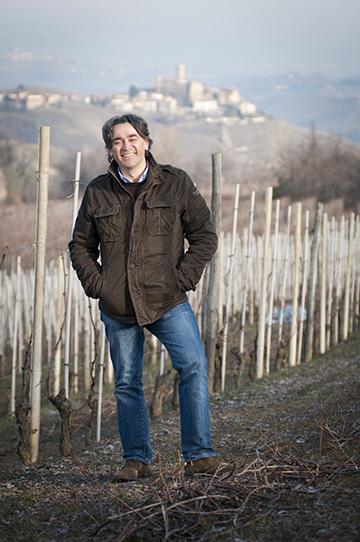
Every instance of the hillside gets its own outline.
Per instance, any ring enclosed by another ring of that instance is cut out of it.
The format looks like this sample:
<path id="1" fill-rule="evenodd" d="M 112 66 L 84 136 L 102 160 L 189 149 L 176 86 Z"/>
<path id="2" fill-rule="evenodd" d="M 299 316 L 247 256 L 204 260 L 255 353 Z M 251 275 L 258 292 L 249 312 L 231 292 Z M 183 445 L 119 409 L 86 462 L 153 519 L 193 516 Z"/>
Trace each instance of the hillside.
<path id="1" fill-rule="evenodd" d="M 26 143 L 37 143 L 38 126 L 43 125 L 51 126 L 51 142 L 53 146 L 68 150 L 73 149 L 95 148 L 102 144 L 101 137 L 101 128 L 103 123 L 113 115 L 120 115 L 124 112 L 109 106 L 103 107 L 99 106 L 73 103 L 64 105 L 58 108 L 49 106 L 32 110 L 12 111 L 0 110 L 0 116 L 1 132 L 9 138 Z M 274 133 L 285 132 L 290 138 L 290 134 L 299 133 L 303 131 L 285 122 L 272 119 L 260 124 L 250 121 L 227 118 L 228 122 L 221 122 L 195 119 L 189 122 L 184 122 L 180 120 L 168 121 L 153 114 L 134 110 L 134 112 L 146 118 L 154 136 L 160 127 L 185 133 L 191 143 L 188 147 L 192 147 L 195 153 L 201 150 L 204 140 L 197 136 L 208 138 L 211 142 L 210 148 L 204 150 L 212 152 L 217 151 L 215 141 L 221 142 L 224 127 L 228 127 L 231 132 L 237 134 L 233 146 L 244 146 L 254 142 L 254 134 L 261 142 L 271 129 Z M 226 147 L 231 142 L 227 140 L 222 142 Z M 199 140 L 197 144 L 193 145 L 195 140 Z"/>
<path id="2" fill-rule="evenodd" d="M 212 153 L 221 152 L 223 156 L 224 173 L 230 183 L 253 181 L 255 171 L 264 181 L 264 171 L 274 164 L 281 148 L 306 136 L 308 130 L 295 127 L 283 121 L 268 119 L 261 123 L 229 119 L 226 123 L 207 120 L 180 121 L 166 124 L 163 119 L 139 111 L 138 114 L 145 116 L 148 121 L 154 142 L 153 151 L 159 162 L 170 162 L 187 169 L 197 183 L 204 184 L 204 180 L 209 178 Z M 80 104 L 69 104 L 60 108 L 50 107 L 26 111 L 0 111 L 0 122 L 2 135 L 23 144 L 37 145 L 39 125 L 50 126 L 50 137 L 53 167 L 58 150 L 75 153 L 80 150 L 84 154 L 97 151 L 100 157 L 104 157 L 101 136 L 101 127 L 107 119 L 122 112 L 114 108 Z M 94 171 L 94 176 L 105 167 L 106 161 L 102 160 L 98 171 Z M 33 163 L 37 158 L 37 152 L 33 151 Z"/>

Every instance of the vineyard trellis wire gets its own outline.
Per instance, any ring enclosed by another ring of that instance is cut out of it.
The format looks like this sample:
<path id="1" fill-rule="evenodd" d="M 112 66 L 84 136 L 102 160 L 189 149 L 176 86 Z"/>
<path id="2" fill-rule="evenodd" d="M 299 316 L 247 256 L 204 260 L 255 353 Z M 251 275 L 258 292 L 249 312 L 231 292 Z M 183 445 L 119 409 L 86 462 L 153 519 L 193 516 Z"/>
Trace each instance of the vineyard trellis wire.
<path id="1" fill-rule="evenodd" d="M 288 206 L 285 228 L 279 223 L 280 201 L 273 202 L 272 189 L 267 188 L 267 214 L 265 218 L 263 235 L 254 235 L 252 225 L 255 208 L 255 192 L 252 192 L 248 227 L 238 234 L 237 215 L 239 192 L 236 184 L 232 234 L 223 232 L 219 235 L 220 275 L 217 287 L 218 324 L 217 353 L 222 393 L 233 375 L 227 366 L 227 355 L 238 341 L 240 356 L 251 358 L 256 377 L 259 378 L 280 366 L 278 356 L 282 354 L 282 363 L 293 366 L 309 358 L 308 349 L 314 350 L 313 336 L 309 336 L 308 318 L 314 304 L 319 350 L 322 354 L 341 340 L 346 340 L 359 326 L 360 270 L 360 216 L 351 213 L 349 218 L 342 217 L 329 219 L 326 213 L 321 213 L 321 226 L 318 237 L 310 230 L 309 211 L 305 209 L 305 227 L 302 228 L 302 203 Z M 48 395 L 57 395 L 62 387 L 67 387 L 66 396 L 81 390 L 93 391 L 97 385 L 96 441 L 101 439 L 101 401 L 104 383 L 114 382 L 108 348 L 96 301 L 86 298 L 78 280 L 73 281 L 70 294 L 71 275 L 68 254 L 65 250 L 57 259 L 47 263 L 45 270 L 44 310 L 44 337 L 43 374 L 42 385 Z M 20 380 L 26 378 L 31 369 L 24 361 L 32 335 L 35 273 L 33 269 L 23 269 L 19 255 L 9 269 L 0 269 L 0 375 L 11 388 L 9 406 L 10 412 L 14 415 L 20 387 Z M 209 275 L 206 270 L 195 292 L 189 292 L 189 299 L 197 316 L 205 342 Z M 145 361 L 162 375 L 165 369 L 165 353 L 160 344 L 149 336 L 146 342 Z M 65 343 L 68 349 L 68 363 L 60 366 L 65 354 Z M 295 230 L 292 234 L 291 216 L 295 206 Z M 228 327 L 231 328 L 232 345 L 228 345 Z M 274 325 L 278 326 L 278 335 L 274 338 Z M 272 215 L 275 203 L 275 221 Z M 71 325 L 65 326 L 67 317 Z"/>

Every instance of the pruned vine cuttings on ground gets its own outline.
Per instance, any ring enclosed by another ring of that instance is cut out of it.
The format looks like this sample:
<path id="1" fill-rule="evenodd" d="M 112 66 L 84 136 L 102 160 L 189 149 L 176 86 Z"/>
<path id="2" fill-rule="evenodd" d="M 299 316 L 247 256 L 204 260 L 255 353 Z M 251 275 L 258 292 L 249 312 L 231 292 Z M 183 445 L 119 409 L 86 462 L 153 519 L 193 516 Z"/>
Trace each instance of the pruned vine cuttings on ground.
<path id="1" fill-rule="evenodd" d="M 111 483 L 112 474 L 122 464 L 122 452 L 117 433 L 115 401 L 110 392 L 104 399 L 102 440 L 99 444 L 86 445 L 88 410 L 85 404 L 74 405 L 72 424 L 73 445 L 71 454 L 65 458 L 59 454 L 59 413 L 54 409 L 46 415 L 42 428 L 41 459 L 35 466 L 24 467 L 16 453 L 17 437 L 12 431 L 13 422 L 4 416 L 0 427 L 2 471 L 0 476 L 1 498 L 0 536 L 2 540 L 73 541 L 205 541 L 209 540 L 240 541 L 303 541 L 318 540 L 354 542 L 360 537 L 360 416 L 359 335 L 308 364 L 286 370 L 222 394 L 215 394 L 211 400 L 213 439 L 219 458 L 232 464 L 232 471 L 214 476 L 189 477 L 185 475 L 179 448 L 180 434 L 178 412 L 171 407 L 171 391 L 164 395 L 163 415 L 150 421 L 154 453 L 153 472 L 149 477 L 125 484 Z"/>

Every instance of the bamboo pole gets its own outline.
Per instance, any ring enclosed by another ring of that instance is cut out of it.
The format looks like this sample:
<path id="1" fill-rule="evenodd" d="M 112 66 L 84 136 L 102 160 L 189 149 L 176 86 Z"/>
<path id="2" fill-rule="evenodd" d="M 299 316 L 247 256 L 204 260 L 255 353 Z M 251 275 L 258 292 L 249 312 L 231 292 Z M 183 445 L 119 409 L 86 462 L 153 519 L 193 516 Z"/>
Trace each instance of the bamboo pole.
<path id="1" fill-rule="evenodd" d="M 74 393 L 76 394 L 79 390 L 79 291 L 78 284 L 75 284 L 74 293 Z"/>
<path id="2" fill-rule="evenodd" d="M 225 272 L 224 274 L 225 244 L 225 240 L 224 231 L 222 230 L 219 237 L 219 244 L 218 251 L 220 255 L 220 265 L 219 286 L 219 290 L 218 313 L 218 320 L 222 327 L 224 318 L 223 316 L 224 312 L 224 296 L 225 298 L 224 291 L 224 278 Z"/>
<path id="3" fill-rule="evenodd" d="M 157 348 L 158 340 L 156 336 L 151 334 L 150 337 L 151 347 L 151 351 L 150 364 L 153 365 L 151 366 L 156 365 L 157 355 Z"/>
<path id="4" fill-rule="evenodd" d="M 199 282 L 199 286 L 196 290 L 198 298 L 198 310 L 200 318 L 199 328 L 201 331 L 201 336 L 204 342 L 206 339 L 207 319 L 208 303 L 209 277 L 210 266 L 207 265 L 201 277 Z"/>
<path id="5" fill-rule="evenodd" d="M 350 333 L 354 331 L 354 315 L 355 293 L 355 285 L 357 270 L 357 257 L 356 250 L 357 246 L 358 224 L 358 217 L 354 217 L 354 233 L 352 254 L 351 277 L 350 297 L 349 318 L 349 331 Z"/>
<path id="6" fill-rule="evenodd" d="M 250 258 L 250 270 L 249 275 L 248 292 L 249 304 L 248 315 L 249 325 L 253 327 L 254 321 L 254 311 L 255 295 L 254 288 L 255 282 L 254 271 L 256 263 L 255 259 L 254 249 L 256 246 L 256 241 L 253 234 L 252 236 L 251 245 L 251 251 L 253 255 L 253 258 Z"/>
<path id="7" fill-rule="evenodd" d="M 40 422 L 41 392 L 42 357 L 43 316 L 44 300 L 44 285 L 47 227 L 48 190 L 49 176 L 50 134 L 50 128 L 46 126 L 41 126 L 39 132 L 39 161 L 37 203 L 36 243 L 35 272 L 34 306 L 33 319 L 33 337 L 31 367 L 31 396 L 30 403 L 31 407 L 30 414 L 31 424 L 30 443 L 30 462 L 34 463 L 38 460 L 39 448 Z"/>
<path id="8" fill-rule="evenodd" d="M 320 354 L 324 354 L 326 351 L 326 293 L 327 271 L 327 239 L 328 221 L 328 217 L 327 213 L 323 213 L 322 234 L 322 250 L 320 284 L 320 341 L 319 350 Z"/>
<path id="9" fill-rule="evenodd" d="M 97 322 L 96 324 L 97 317 L 96 313 L 98 307 L 95 298 L 88 298 L 89 304 L 90 328 L 90 377 L 91 383 L 95 376 L 95 363 L 97 355 Z"/>
<path id="10" fill-rule="evenodd" d="M 47 282 L 46 280 L 47 289 L 45 286 L 45 296 L 44 319 L 46 333 L 47 347 L 47 356 L 48 362 L 51 368 L 52 361 L 53 341 L 53 331 L 56 325 L 56 304 L 52 302 L 54 298 L 53 284 L 51 279 L 53 274 L 50 272 L 54 270 L 47 268 Z M 53 265 L 52 261 L 49 265 Z"/>
<path id="11" fill-rule="evenodd" d="M 18 334 L 19 338 L 18 349 L 19 347 L 18 364 L 18 372 L 20 372 L 23 363 L 24 355 L 24 337 L 25 337 L 23 317 L 24 309 L 24 292 L 23 285 L 24 271 L 21 266 L 20 277 L 20 291 L 19 295 L 20 297 L 20 307 L 19 326 L 19 330 Z M 28 337 L 31 336 L 29 332 Z"/>
<path id="12" fill-rule="evenodd" d="M 297 353 L 297 364 L 300 364 L 301 360 L 302 351 L 303 333 L 304 323 L 306 319 L 305 316 L 305 307 L 307 288 L 308 271 L 309 263 L 308 253 L 309 237 L 309 211 L 307 210 L 305 214 L 305 228 L 304 235 L 303 258 L 302 288 L 301 295 L 300 317 L 299 322 L 298 340 Z"/>
<path id="13" fill-rule="evenodd" d="M 282 287 L 281 291 L 280 310 L 279 319 L 278 342 L 279 347 L 282 342 L 283 323 L 285 307 L 286 295 L 286 290 L 288 273 L 289 263 L 290 241 L 291 212 L 291 206 L 288 206 L 287 215 L 287 220 L 285 249 L 283 267 Z"/>
<path id="14" fill-rule="evenodd" d="M 232 281 L 231 309 L 231 317 L 235 322 L 235 315 L 239 313 L 239 287 L 241 290 L 242 284 L 242 270 L 241 266 L 242 256 L 242 245 L 240 237 L 236 235 L 236 244 L 234 262 L 233 272 L 233 276 L 237 279 Z"/>
<path id="15" fill-rule="evenodd" d="M 205 351 L 208 363 L 208 382 L 210 396 L 214 388 L 215 362 L 216 346 L 219 330 L 219 301 L 221 252 L 219 247 L 210 264 L 207 298 L 206 330 L 205 337 Z M 221 153 L 216 153 L 212 155 L 212 200 L 211 204 L 212 214 L 212 220 L 218 237 L 220 237 L 222 219 L 221 214 L 222 184 L 222 160 Z"/>
<path id="16" fill-rule="evenodd" d="M 7 297 L 6 301 L 7 305 L 6 304 L 7 316 L 7 334 L 8 340 L 11 344 L 13 342 L 14 316 L 13 311 L 9 309 L 13 304 L 13 300 L 15 296 L 14 289 L 15 291 L 15 287 L 13 283 L 13 279 L 16 275 L 16 270 L 14 270 L 12 264 L 10 274 L 6 278 L 6 283 Z"/>
<path id="17" fill-rule="evenodd" d="M 12 363 L 12 374 L 11 397 L 11 413 L 14 414 L 15 412 L 15 406 L 16 384 L 16 362 L 18 347 L 21 341 L 20 337 L 18 336 L 20 315 L 20 296 L 21 292 L 20 288 L 21 270 L 21 257 L 18 255 L 17 260 L 16 288 L 15 291 L 15 308 L 14 321 L 13 340 Z"/>
<path id="18" fill-rule="evenodd" d="M 158 343 L 160 347 L 159 366 L 159 374 L 160 376 L 164 374 L 165 364 L 165 346 L 159 341 Z"/>
<path id="19" fill-rule="evenodd" d="M 346 275 L 345 282 L 344 305 L 343 332 L 343 340 L 347 340 L 349 333 L 349 322 L 350 300 L 351 273 L 352 265 L 352 256 L 353 238 L 354 232 L 355 214 L 352 212 L 350 215 L 349 229 L 348 238 L 348 249 L 347 258 Z"/>
<path id="20" fill-rule="evenodd" d="M 255 274 L 255 278 L 254 301 L 254 309 L 256 307 L 260 308 L 261 303 L 262 281 L 262 270 L 263 272 L 262 266 L 264 251 L 264 235 L 258 236 L 257 240 L 256 251 L 255 266 L 254 270 Z M 270 238 L 270 232 L 269 234 L 269 240 Z"/>
<path id="21" fill-rule="evenodd" d="M 327 305 L 326 338 L 326 348 L 329 349 L 331 342 L 331 326 L 332 312 L 333 292 L 334 270 L 335 238 L 335 217 L 332 217 L 330 224 L 329 249 L 329 279 L 328 296 Z"/>
<path id="22" fill-rule="evenodd" d="M 56 347 L 54 359 L 54 369 L 53 388 L 53 392 L 54 396 L 57 396 L 60 390 L 61 366 L 61 340 L 63 323 L 64 313 L 64 261 L 63 263 L 64 258 L 63 255 L 58 258 L 58 284 L 57 307 L 57 314 L 56 337 Z"/>
<path id="23" fill-rule="evenodd" d="M 357 276 L 355 288 L 355 303 L 354 314 L 356 325 L 356 329 L 359 329 L 360 304 L 360 220 L 358 215 L 357 217 L 357 225 L 356 258 L 356 272 Z"/>
<path id="24" fill-rule="evenodd" d="M 70 333 L 71 315 L 72 299 L 73 283 L 75 274 L 69 259 L 68 283 L 67 288 L 66 310 L 65 327 L 64 352 L 64 382 L 65 394 L 68 399 L 69 396 L 69 364 L 71 331 Z M 73 182 L 74 188 L 73 197 L 72 220 L 72 232 L 74 228 L 78 209 L 79 180 L 80 178 L 80 173 L 81 153 L 77 151 L 75 169 L 75 178 Z"/>
<path id="25" fill-rule="evenodd" d="M 242 251 L 241 255 L 240 272 L 239 270 L 241 276 L 239 294 L 239 311 L 241 316 L 240 327 L 240 351 L 244 351 L 243 350 L 244 328 L 246 320 L 246 313 L 248 302 L 248 292 L 247 288 L 248 282 L 248 278 L 246 268 L 249 267 L 249 264 L 247 255 L 249 251 L 248 249 L 249 243 L 249 229 L 246 227 L 244 227 L 242 237 Z M 244 307 L 244 296 L 245 298 L 245 317 L 243 317 Z"/>
<path id="26" fill-rule="evenodd" d="M 101 425 L 102 403 L 103 390 L 104 370 L 105 348 L 106 337 L 105 334 L 105 326 L 102 324 L 100 334 L 100 343 L 99 364 L 98 387 L 97 400 L 98 398 L 97 407 L 97 423 L 96 440 L 99 444 L 101 436 Z"/>
<path id="27" fill-rule="evenodd" d="M 224 325 L 223 344 L 222 356 L 221 379 L 221 388 L 222 394 L 225 390 L 226 361 L 226 354 L 227 342 L 229 319 L 229 309 L 231 301 L 231 291 L 233 270 L 236 246 L 236 238 L 237 224 L 238 212 L 239 196 L 240 186 L 237 182 L 236 186 L 233 215 L 233 219 L 232 240 L 230 258 L 228 274 L 227 291 L 226 313 Z"/>
<path id="28" fill-rule="evenodd" d="M 324 205 L 319 202 L 317 206 L 313 238 L 312 241 L 310 266 L 309 279 L 307 311 L 307 321 L 305 347 L 305 361 L 307 362 L 312 360 L 313 354 L 314 323 L 315 303 L 315 299 L 317 275 L 317 261 L 320 238 Z"/>
<path id="29" fill-rule="evenodd" d="M 92 326 L 90 312 L 90 301 L 85 295 L 81 298 L 83 302 L 82 304 L 83 312 L 83 374 L 84 386 L 85 390 L 90 390 L 91 382 L 91 336 L 91 332 Z"/>
<path id="30" fill-rule="evenodd" d="M 345 229 L 345 219 L 342 215 L 340 224 L 340 228 L 336 236 L 336 255 L 337 259 L 336 264 L 336 277 L 335 300 L 334 329 L 333 338 L 333 345 L 337 345 L 339 340 L 340 309 L 341 287 L 341 280 L 343 261 L 343 255 L 344 245 L 343 241 Z"/>
<path id="31" fill-rule="evenodd" d="M 266 356 L 265 367 L 265 371 L 266 375 L 270 375 L 270 361 L 271 339 L 272 327 L 273 315 L 274 297 L 276 273 L 277 252 L 278 248 L 278 234 L 279 226 L 280 204 L 279 198 L 276 202 L 275 223 L 274 240 L 273 255 L 272 259 L 270 288 L 268 316 L 267 333 Z"/>
<path id="32" fill-rule="evenodd" d="M 25 326 L 24 332 L 27 339 L 30 337 L 32 328 L 32 286 L 29 285 L 32 281 L 33 269 L 29 271 L 27 276 L 23 272 L 23 302 L 25 322 Z"/>
<path id="33" fill-rule="evenodd" d="M 263 250 L 263 267 L 261 288 L 260 305 L 259 314 L 258 337 L 257 349 L 256 378 L 262 378 L 264 369 L 263 365 L 264 359 L 265 329 L 266 309 L 268 278 L 268 262 L 269 246 L 271 226 L 272 200 L 272 195 L 273 191 L 272 187 L 268 187 L 266 191 L 265 210 L 265 226 Z"/>
<path id="34" fill-rule="evenodd" d="M 243 289 L 242 310 L 241 324 L 240 337 L 240 345 L 239 349 L 242 354 L 244 351 L 244 336 L 245 330 L 246 312 L 248 292 L 248 287 L 250 267 L 251 257 L 251 247 L 252 239 L 253 223 L 255 203 L 255 191 L 252 191 L 251 198 L 250 210 L 249 215 L 249 226 L 247 242 L 246 262 L 245 273 L 245 277 Z"/>
<path id="35" fill-rule="evenodd" d="M 296 366 L 296 349 L 297 343 L 298 321 L 298 308 L 299 286 L 300 256 L 301 229 L 302 209 L 302 204 L 298 202 L 296 205 L 296 221 L 295 232 L 294 273 L 293 297 L 292 304 L 292 310 L 290 338 L 289 357 L 289 366 Z"/>
<path id="36" fill-rule="evenodd" d="M 111 359 L 109 345 L 107 341 L 107 360 L 105 365 L 106 371 L 106 382 L 109 383 L 113 383 L 114 381 L 114 372 L 113 365 Z"/>

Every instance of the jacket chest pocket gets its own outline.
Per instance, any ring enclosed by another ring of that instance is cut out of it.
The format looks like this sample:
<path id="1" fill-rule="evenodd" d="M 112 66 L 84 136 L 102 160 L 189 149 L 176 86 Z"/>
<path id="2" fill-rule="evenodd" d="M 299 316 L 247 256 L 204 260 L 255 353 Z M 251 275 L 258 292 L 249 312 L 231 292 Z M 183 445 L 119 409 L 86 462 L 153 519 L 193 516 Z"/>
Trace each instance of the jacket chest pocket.
<path id="1" fill-rule="evenodd" d="M 122 236 L 125 226 L 125 214 L 121 205 L 111 205 L 99 208 L 98 207 L 94 213 L 94 217 L 96 225 L 101 241 L 106 242 L 112 242 L 118 240 Z"/>
<path id="2" fill-rule="evenodd" d="M 146 201 L 146 230 L 149 235 L 166 235 L 172 230 L 175 220 L 175 202 L 171 199 L 163 199 L 161 200 L 154 198 Z"/>

